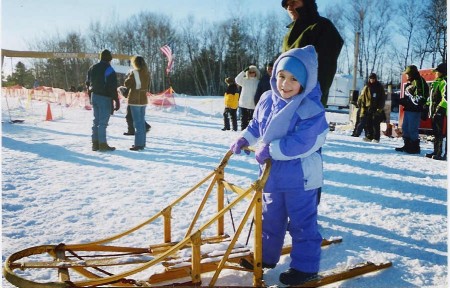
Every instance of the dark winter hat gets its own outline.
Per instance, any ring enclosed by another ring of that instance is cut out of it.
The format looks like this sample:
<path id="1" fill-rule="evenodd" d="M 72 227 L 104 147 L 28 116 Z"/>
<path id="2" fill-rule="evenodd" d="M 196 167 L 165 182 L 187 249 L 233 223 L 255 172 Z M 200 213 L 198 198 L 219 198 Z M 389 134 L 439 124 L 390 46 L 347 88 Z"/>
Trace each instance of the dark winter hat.
<path id="1" fill-rule="evenodd" d="M 439 64 L 434 70 L 433 68 L 433 72 L 439 72 L 445 75 L 447 75 L 447 63 L 443 63 Z"/>
<path id="2" fill-rule="evenodd" d="M 112 55 L 110 51 L 106 49 L 101 52 L 100 57 L 101 61 L 106 61 L 108 62 L 112 60 Z"/>
<path id="3" fill-rule="evenodd" d="M 315 0 L 303 0 L 304 5 L 305 7 L 309 6 L 310 3 L 311 5 L 311 6 L 316 5 Z M 281 5 L 282 7 L 286 9 L 288 5 L 288 0 L 282 0 Z M 317 7 L 315 6 L 316 8 L 317 10 Z"/>
<path id="4" fill-rule="evenodd" d="M 418 68 L 414 65 L 409 65 L 409 67 L 408 65 L 403 73 L 404 74 L 410 74 L 410 75 L 414 74 L 419 73 L 418 70 Z"/>
<path id="5" fill-rule="evenodd" d="M 295 78 L 299 81 L 302 87 L 305 87 L 308 78 L 307 71 L 305 66 L 300 60 L 296 58 L 291 56 L 288 56 L 281 59 L 280 60 L 277 65 L 276 70 L 276 76 L 281 70 L 285 70 L 293 74 Z"/>
<path id="6" fill-rule="evenodd" d="M 375 73 L 371 73 L 369 76 L 369 79 L 377 79 L 377 75 Z"/>

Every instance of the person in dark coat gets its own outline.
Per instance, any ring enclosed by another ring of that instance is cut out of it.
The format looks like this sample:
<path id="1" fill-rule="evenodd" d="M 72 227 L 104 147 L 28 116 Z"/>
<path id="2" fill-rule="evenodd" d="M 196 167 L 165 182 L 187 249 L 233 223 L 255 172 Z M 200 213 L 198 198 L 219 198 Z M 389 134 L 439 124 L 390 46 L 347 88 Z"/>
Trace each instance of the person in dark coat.
<path id="1" fill-rule="evenodd" d="M 383 85 L 377 80 L 377 76 L 375 73 L 371 73 L 367 85 L 362 90 L 357 103 L 360 113 L 360 119 L 359 123 L 355 128 L 354 135 L 355 137 L 359 136 L 365 127 L 366 134 L 363 140 L 369 142 L 379 143 L 380 137 L 380 124 L 385 118 L 384 109 L 386 98 L 386 96 Z"/>
<path id="2" fill-rule="evenodd" d="M 106 49 L 100 53 L 100 61 L 89 68 L 86 83 L 91 96 L 91 100 L 93 108 L 94 117 L 92 129 L 92 151 L 112 151 L 116 148 L 108 145 L 106 138 L 106 131 L 112 110 L 120 110 L 120 103 L 117 92 L 118 85 L 116 73 L 110 64 L 112 60 L 112 53 Z M 113 102 L 115 103 L 113 108 Z"/>
<path id="3" fill-rule="evenodd" d="M 322 92 L 322 96 L 321 101 L 325 108 L 327 105 L 328 96 L 337 68 L 337 61 L 344 42 L 342 38 L 333 23 L 328 19 L 319 15 L 317 8 L 316 0 L 282 0 L 281 4 L 287 11 L 293 22 L 287 26 L 288 31 L 284 38 L 282 46 L 282 52 L 295 48 L 300 48 L 309 45 L 313 45 L 318 53 L 318 79 Z"/>
<path id="4" fill-rule="evenodd" d="M 446 95 L 447 85 L 446 81 L 447 77 L 447 63 L 441 63 L 434 70 L 436 78 L 431 85 L 432 86 L 430 96 L 427 102 L 428 111 L 428 117 L 430 117 L 432 121 L 432 126 L 434 138 L 434 148 L 432 153 L 428 153 L 424 156 L 437 160 L 446 160 L 447 152 L 447 145 L 445 145 L 445 153 L 443 150 L 443 142 L 446 137 L 447 109 L 447 104 Z"/>
<path id="5" fill-rule="evenodd" d="M 271 89 L 270 82 L 270 78 L 272 74 L 273 66 L 273 64 L 275 63 L 271 62 L 267 64 L 266 68 L 266 72 L 261 78 L 258 84 L 257 90 L 256 90 L 254 99 L 255 105 L 259 102 L 261 96 L 264 92 L 269 90 Z"/>
<path id="6" fill-rule="evenodd" d="M 410 154 L 420 154 L 420 147 L 419 130 L 422 111 L 429 95 L 429 87 L 425 80 L 420 74 L 417 67 L 415 65 L 407 66 L 403 74 L 406 74 L 408 82 L 404 89 L 404 96 L 399 100 L 399 104 L 403 106 L 404 115 L 403 119 L 402 128 L 404 146 L 402 147 L 395 148 L 396 151 L 402 152 L 406 152 Z"/>

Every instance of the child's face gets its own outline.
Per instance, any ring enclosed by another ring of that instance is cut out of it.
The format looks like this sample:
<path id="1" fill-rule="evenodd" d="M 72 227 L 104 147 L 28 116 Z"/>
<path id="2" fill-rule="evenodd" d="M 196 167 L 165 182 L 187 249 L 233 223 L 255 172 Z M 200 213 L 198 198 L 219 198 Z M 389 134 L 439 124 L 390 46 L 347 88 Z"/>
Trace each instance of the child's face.
<path id="1" fill-rule="evenodd" d="M 281 96 L 285 99 L 289 99 L 296 95 L 300 93 L 302 89 L 302 87 L 299 81 L 295 78 L 293 74 L 286 70 L 282 70 L 277 73 L 276 80 L 278 81 L 276 82 L 278 91 L 279 91 Z"/>

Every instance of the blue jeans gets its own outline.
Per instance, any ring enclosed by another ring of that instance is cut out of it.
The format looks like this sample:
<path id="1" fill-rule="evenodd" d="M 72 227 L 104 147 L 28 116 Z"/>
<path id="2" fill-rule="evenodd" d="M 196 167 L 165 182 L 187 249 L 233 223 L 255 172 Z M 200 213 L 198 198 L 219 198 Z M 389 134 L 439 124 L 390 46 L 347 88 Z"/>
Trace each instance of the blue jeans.
<path id="1" fill-rule="evenodd" d="M 109 97 L 96 94 L 92 93 L 92 101 L 94 117 L 92 129 L 92 141 L 97 141 L 100 143 L 107 143 L 106 136 L 106 130 L 110 118 L 112 106 L 112 99 Z"/>
<path id="2" fill-rule="evenodd" d="M 136 146 L 145 147 L 146 141 L 146 135 L 145 116 L 146 106 L 138 106 L 130 105 L 130 109 L 132 114 L 133 122 L 135 130 L 135 141 L 134 145 Z"/>
<path id="3" fill-rule="evenodd" d="M 407 138 L 413 141 L 419 139 L 419 131 L 421 116 L 421 112 L 417 112 L 405 111 L 403 120 L 402 127 L 403 138 Z"/>
<path id="4" fill-rule="evenodd" d="M 267 264 L 275 264 L 279 261 L 284 241 L 286 231 L 289 231 L 292 238 L 291 262 L 290 267 L 303 272 L 314 273 L 319 271 L 322 237 L 319 232 L 317 220 L 317 205 L 318 189 L 312 189 L 314 190 L 279 193 L 263 193 L 263 199 L 262 256 L 262 261 Z"/>

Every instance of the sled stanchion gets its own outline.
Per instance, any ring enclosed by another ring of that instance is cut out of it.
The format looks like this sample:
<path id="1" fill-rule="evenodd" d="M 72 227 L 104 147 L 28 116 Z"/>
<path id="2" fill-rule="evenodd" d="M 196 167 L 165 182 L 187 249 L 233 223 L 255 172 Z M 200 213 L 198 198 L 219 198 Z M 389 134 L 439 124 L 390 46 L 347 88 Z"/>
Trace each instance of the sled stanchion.
<path id="1" fill-rule="evenodd" d="M 221 211 L 224 207 L 224 187 L 223 183 L 224 179 L 224 166 L 218 168 L 217 173 L 217 211 Z M 217 235 L 223 235 L 224 233 L 224 218 L 222 217 L 218 219 L 217 226 Z M 230 212 L 231 214 L 231 209 Z"/>
<path id="2" fill-rule="evenodd" d="M 161 211 L 164 218 L 164 243 L 170 243 L 171 241 L 171 215 L 172 207 L 170 206 Z"/>
<path id="3" fill-rule="evenodd" d="M 201 250 L 200 248 L 202 243 L 201 238 L 201 233 L 202 232 L 198 231 L 191 236 L 192 250 L 192 259 L 191 263 L 192 267 L 192 273 L 191 271 L 192 277 L 192 282 L 194 285 L 199 284 L 201 284 L 201 270 L 200 266 L 201 256 Z"/>
<path id="4" fill-rule="evenodd" d="M 268 177 L 271 166 L 271 162 L 269 158 L 265 163 L 264 170 L 263 168 L 261 179 L 258 179 L 254 184 L 255 194 L 256 200 L 254 216 L 254 225 L 255 229 L 254 238 L 254 266 L 253 285 L 256 287 L 261 287 L 263 282 L 262 275 L 262 193 L 263 189 Z"/>
<path id="5" fill-rule="evenodd" d="M 56 254 L 56 259 L 60 261 L 66 261 L 64 244 L 61 244 L 57 246 L 55 250 Z M 70 281 L 70 279 L 69 272 L 67 268 L 59 268 L 58 271 L 59 281 L 62 282 Z"/>

